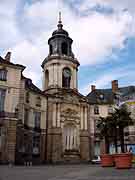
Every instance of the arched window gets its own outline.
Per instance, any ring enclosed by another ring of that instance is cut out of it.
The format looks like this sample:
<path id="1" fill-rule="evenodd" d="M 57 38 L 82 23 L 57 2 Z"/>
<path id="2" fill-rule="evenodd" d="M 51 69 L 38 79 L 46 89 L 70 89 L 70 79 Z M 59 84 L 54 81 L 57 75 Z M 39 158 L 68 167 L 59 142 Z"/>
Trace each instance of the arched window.
<path id="1" fill-rule="evenodd" d="M 63 42 L 61 46 L 62 50 L 62 54 L 65 55 L 69 54 L 68 53 L 68 46 L 66 42 Z"/>
<path id="2" fill-rule="evenodd" d="M 51 43 L 49 47 L 50 47 L 50 56 L 53 52 L 53 49 Z"/>
<path id="3" fill-rule="evenodd" d="M 68 68 L 64 68 L 62 74 L 62 87 L 69 88 L 70 88 L 71 74 L 71 70 Z"/>
<path id="4" fill-rule="evenodd" d="M 47 69 L 45 72 L 45 88 L 48 88 L 49 80 L 49 71 Z"/>

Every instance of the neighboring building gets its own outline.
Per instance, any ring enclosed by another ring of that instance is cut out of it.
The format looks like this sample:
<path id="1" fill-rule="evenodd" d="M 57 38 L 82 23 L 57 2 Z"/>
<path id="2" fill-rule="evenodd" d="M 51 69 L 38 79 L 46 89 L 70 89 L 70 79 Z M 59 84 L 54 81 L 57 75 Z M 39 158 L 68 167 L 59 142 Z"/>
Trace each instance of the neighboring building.
<path id="1" fill-rule="evenodd" d="M 132 116 L 135 117 L 135 110 L 134 106 L 135 98 L 135 86 L 131 86 L 123 88 L 118 88 L 118 82 L 113 80 L 112 89 L 96 89 L 94 85 L 91 92 L 88 96 L 84 96 L 78 92 L 78 71 L 79 63 L 72 51 L 72 43 L 73 41 L 69 36 L 68 32 L 64 30 L 61 20 L 58 21 L 58 29 L 54 31 L 48 41 L 49 49 L 49 55 L 44 60 L 42 64 L 43 72 L 43 90 L 41 90 L 32 83 L 32 80 L 23 76 L 24 66 L 17 64 L 11 63 L 11 54 L 9 51 L 5 58 L 0 57 L 0 163 L 7 163 L 10 161 L 20 164 L 24 164 L 26 162 L 31 162 L 34 164 L 40 164 L 46 162 L 85 162 L 90 160 L 94 154 L 99 154 L 99 146 L 100 142 L 96 128 L 96 121 L 99 116 L 106 116 L 112 112 L 114 106 L 118 103 L 120 104 L 122 100 L 128 104 L 128 106 L 132 112 Z M 128 129 L 127 143 L 135 144 L 135 127 L 133 126 Z"/>
<path id="2" fill-rule="evenodd" d="M 104 151 L 103 145 L 99 137 L 99 133 L 97 129 L 96 128 L 96 122 L 100 116 L 103 117 L 105 117 L 112 113 L 115 107 L 118 107 L 122 105 L 122 104 L 126 104 L 128 109 L 131 113 L 131 115 L 135 123 L 135 87 L 135 86 L 122 87 L 118 87 L 118 82 L 119 81 L 115 80 L 113 81 L 112 82 L 112 88 L 110 89 L 96 89 L 96 86 L 92 85 L 91 87 L 91 91 L 87 96 L 90 106 L 90 131 L 91 143 L 91 147 L 94 147 L 91 152 L 92 157 L 94 155 L 98 155 L 102 152 L 100 151 Z M 125 129 L 125 142 L 127 146 L 130 145 L 131 145 L 135 146 L 135 124 L 134 125 L 129 127 Z M 111 147 L 110 150 L 112 150 Z"/>

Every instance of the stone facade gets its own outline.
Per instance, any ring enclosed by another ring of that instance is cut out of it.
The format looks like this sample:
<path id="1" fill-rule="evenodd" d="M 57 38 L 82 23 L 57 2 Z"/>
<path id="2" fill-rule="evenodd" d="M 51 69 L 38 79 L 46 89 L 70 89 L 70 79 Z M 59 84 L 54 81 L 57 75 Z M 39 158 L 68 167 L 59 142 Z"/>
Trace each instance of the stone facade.
<path id="1" fill-rule="evenodd" d="M 104 141 L 101 141 L 99 137 L 99 133 L 96 127 L 96 122 L 99 118 L 100 117 L 105 117 L 107 116 L 114 111 L 114 108 L 119 107 L 123 104 L 125 104 L 127 107 L 129 112 L 131 112 L 131 116 L 134 122 L 135 122 L 135 86 L 122 87 L 122 88 L 118 86 L 118 82 L 119 81 L 115 80 L 113 81 L 112 82 L 112 89 L 95 89 L 97 88 L 93 85 L 92 84 L 91 91 L 87 96 L 90 106 L 90 135 L 91 139 L 90 143 L 92 148 L 93 146 L 91 153 L 91 157 L 93 157 L 95 155 L 99 155 L 104 152 L 105 149 L 104 144 L 105 146 Z M 125 129 L 125 143 L 127 147 L 131 145 L 135 146 L 135 124 L 126 128 Z M 110 147 L 110 152 L 114 152 L 114 148 L 112 147 Z"/>
<path id="2" fill-rule="evenodd" d="M 5 58 L 0 57 L 0 163 L 6 163 L 10 162 L 18 164 L 36 164 L 47 163 L 70 162 L 86 162 L 93 158 L 94 154 L 99 154 L 99 148 L 100 142 L 96 128 L 96 120 L 101 116 L 106 117 L 117 103 L 116 99 L 114 98 L 114 94 L 117 95 L 116 91 L 123 92 L 123 101 L 126 98 L 134 99 L 135 87 L 131 87 L 124 89 L 118 87 L 118 82 L 114 81 L 112 85 L 112 89 L 106 90 L 97 90 L 93 84 L 92 91 L 86 97 L 79 93 L 78 88 L 78 73 L 79 63 L 72 51 L 72 45 L 73 41 L 69 36 L 68 32 L 63 29 L 62 21 L 59 21 L 57 30 L 53 32 L 51 37 L 48 41 L 49 49 L 49 53 L 42 63 L 43 73 L 43 90 L 41 90 L 31 82 L 33 81 L 23 76 L 24 66 L 12 63 L 10 58 L 12 53 L 8 52 Z M 135 128 L 133 126 L 128 128 L 128 143 L 130 142 L 135 143 Z M 134 118 L 134 102 L 127 101 L 129 109 L 132 111 L 132 115 Z"/>
<path id="3" fill-rule="evenodd" d="M 57 30 L 53 32 L 52 37 L 48 40 L 49 48 L 49 54 L 45 59 L 42 64 L 44 78 L 43 83 L 43 92 L 31 82 L 33 81 L 23 76 L 24 66 L 13 64 L 10 59 L 11 53 L 6 54 L 5 59 L 1 58 L 0 65 L 7 70 L 6 78 L 4 81 L 0 81 L 0 89 L 5 88 L 6 94 L 3 100 L 4 104 L 4 108 L 0 115 L 0 131 L 1 129 L 0 140 L 1 144 L 0 151 L 0 162 L 6 162 L 11 161 L 20 164 L 32 163 L 37 164 L 47 162 L 74 162 L 87 161 L 90 159 L 89 132 L 89 105 L 87 99 L 78 92 L 78 77 L 77 77 L 79 62 L 74 56 L 71 45 L 73 41 L 68 34 L 63 28 L 61 21 L 59 21 Z M 3 128 L 7 129 L 5 141 L 3 137 Z M 9 114 L 12 114 L 11 119 Z"/>

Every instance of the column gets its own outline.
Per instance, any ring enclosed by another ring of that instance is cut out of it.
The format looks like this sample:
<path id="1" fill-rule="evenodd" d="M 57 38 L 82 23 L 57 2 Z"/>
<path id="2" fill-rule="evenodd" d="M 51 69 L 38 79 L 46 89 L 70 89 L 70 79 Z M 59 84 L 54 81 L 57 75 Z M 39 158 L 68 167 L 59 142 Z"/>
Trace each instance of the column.
<path id="1" fill-rule="evenodd" d="M 87 107 L 85 107 L 85 114 L 84 118 L 85 116 L 84 122 L 85 126 L 84 129 L 87 130 Z"/>
<path id="2" fill-rule="evenodd" d="M 80 114 L 81 112 L 80 116 L 82 117 L 80 119 L 81 123 L 80 121 L 81 127 L 81 131 L 84 127 L 83 126 L 83 107 L 81 105 L 80 110 Z"/>
<path id="3" fill-rule="evenodd" d="M 53 122 L 52 123 L 53 127 L 56 127 L 56 104 L 57 103 L 53 104 Z"/>
<path id="4" fill-rule="evenodd" d="M 76 68 L 74 68 L 74 87 L 72 88 L 77 88 L 77 79 L 76 74 L 77 76 L 76 72 Z"/>
<path id="5" fill-rule="evenodd" d="M 57 127 L 60 127 L 60 104 L 57 104 Z"/>
<path id="6" fill-rule="evenodd" d="M 52 86 L 53 84 L 53 68 L 52 64 L 49 68 L 49 86 Z"/>
<path id="7" fill-rule="evenodd" d="M 76 89 L 78 89 L 78 68 L 76 68 Z"/>
<path id="8" fill-rule="evenodd" d="M 62 68 L 63 67 L 59 66 L 58 71 L 58 84 L 61 88 L 62 86 Z"/>
<path id="9" fill-rule="evenodd" d="M 65 129 L 67 130 L 67 144 L 66 149 L 69 150 L 70 148 L 70 135 L 69 128 Z"/>
<path id="10" fill-rule="evenodd" d="M 44 91 L 46 87 L 45 86 L 45 71 L 43 69 L 42 74 L 43 74 L 42 77 L 43 78 L 42 81 L 42 88 Z"/>
<path id="11" fill-rule="evenodd" d="M 71 127 L 70 130 L 70 150 L 72 150 L 73 146 L 73 135 L 74 137 L 73 127 Z"/>
<path id="12" fill-rule="evenodd" d="M 58 79 L 58 75 L 57 64 L 54 64 L 53 67 L 53 82 L 54 80 L 53 84 L 56 86 L 58 84 L 57 79 Z"/>
<path id="13" fill-rule="evenodd" d="M 74 130 L 74 147 L 73 145 L 74 149 L 77 149 L 77 132 L 76 134 L 77 131 L 75 127 Z"/>

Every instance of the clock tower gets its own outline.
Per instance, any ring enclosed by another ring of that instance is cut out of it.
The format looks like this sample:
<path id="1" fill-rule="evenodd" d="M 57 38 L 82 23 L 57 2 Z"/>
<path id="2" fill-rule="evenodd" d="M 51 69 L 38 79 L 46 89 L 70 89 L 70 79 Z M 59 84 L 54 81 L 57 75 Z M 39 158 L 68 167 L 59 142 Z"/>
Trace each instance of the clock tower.
<path id="1" fill-rule="evenodd" d="M 74 56 L 72 50 L 72 46 L 73 40 L 69 36 L 68 32 L 63 29 L 61 18 L 61 14 L 60 14 L 58 23 L 57 28 L 52 34 L 48 41 L 49 49 L 49 53 L 43 62 L 42 65 L 44 75 L 43 86 L 44 94 L 47 98 L 46 99 L 46 110 L 45 121 L 46 127 L 45 150 L 45 156 L 47 161 L 55 162 L 60 161 L 74 161 L 72 162 L 81 161 L 89 161 L 89 147 L 88 118 L 89 120 L 88 111 L 88 106 L 86 98 L 78 92 L 77 85 L 78 82 L 77 77 L 79 62 Z"/>
<path id="2" fill-rule="evenodd" d="M 77 75 L 79 63 L 77 59 L 75 58 L 73 53 L 72 50 L 72 45 L 73 41 L 69 36 L 68 32 L 63 29 L 63 27 L 61 19 L 61 13 L 59 13 L 59 19 L 57 27 L 57 31 L 56 29 L 52 34 L 52 38 L 51 36 L 48 41 L 49 49 L 49 53 L 48 55 L 43 62 L 42 65 L 44 75 L 43 82 L 43 90 L 47 90 L 53 88 L 60 88 L 77 89 Z"/>

